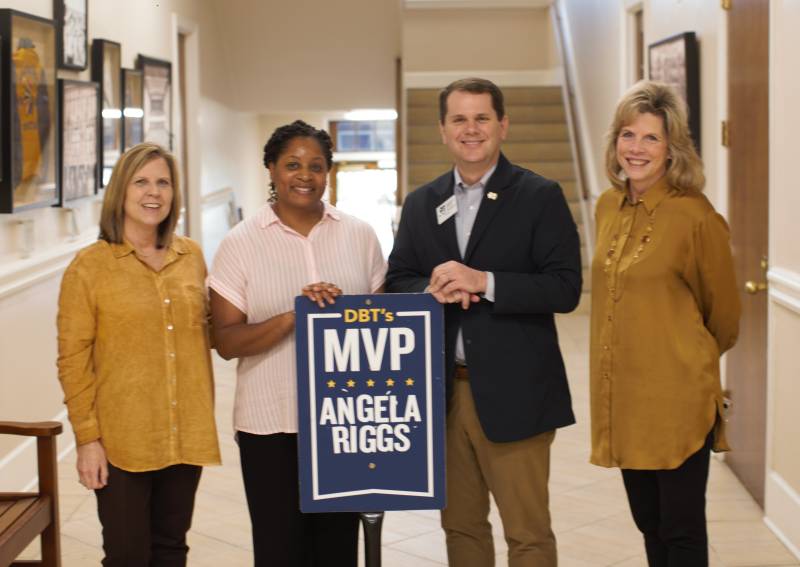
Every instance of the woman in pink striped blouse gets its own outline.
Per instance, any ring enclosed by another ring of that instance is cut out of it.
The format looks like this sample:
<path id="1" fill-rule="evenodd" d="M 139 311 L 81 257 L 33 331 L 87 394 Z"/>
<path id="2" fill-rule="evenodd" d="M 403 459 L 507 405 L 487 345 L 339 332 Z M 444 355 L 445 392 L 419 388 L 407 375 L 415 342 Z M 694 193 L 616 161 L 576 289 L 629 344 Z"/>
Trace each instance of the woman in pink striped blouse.
<path id="1" fill-rule="evenodd" d="M 333 303 L 337 295 L 381 292 L 386 266 L 376 235 L 368 224 L 345 214 L 321 200 L 332 163 L 332 141 L 327 133 L 300 121 L 276 129 L 264 148 L 264 163 L 272 177 L 270 201 L 255 215 L 233 228 L 220 245 L 209 278 L 215 341 L 220 356 L 239 359 L 234 419 L 251 522 L 256 565 L 357 567 L 357 515 L 352 513 L 304 514 L 299 511 L 297 456 L 297 407 L 293 301 L 299 293 L 320 304 Z"/>

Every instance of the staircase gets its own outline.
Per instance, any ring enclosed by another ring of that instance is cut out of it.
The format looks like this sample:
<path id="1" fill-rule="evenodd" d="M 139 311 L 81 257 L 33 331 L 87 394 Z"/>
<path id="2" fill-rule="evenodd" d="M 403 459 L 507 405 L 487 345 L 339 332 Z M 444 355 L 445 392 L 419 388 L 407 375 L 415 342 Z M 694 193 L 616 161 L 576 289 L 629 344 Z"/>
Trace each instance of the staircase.
<path id="1" fill-rule="evenodd" d="M 584 291 L 589 290 L 588 269 L 588 255 L 584 243 L 584 220 L 564 105 L 561 86 L 545 86 L 541 87 L 519 87 L 503 88 L 506 111 L 510 121 L 508 136 L 502 147 L 502 151 L 511 162 L 558 182 L 562 187 L 580 234 L 584 274 Z M 438 126 L 438 89 L 408 89 L 407 94 L 408 158 L 408 187 L 410 192 L 452 168 L 452 161 L 446 147 L 442 144 Z"/>

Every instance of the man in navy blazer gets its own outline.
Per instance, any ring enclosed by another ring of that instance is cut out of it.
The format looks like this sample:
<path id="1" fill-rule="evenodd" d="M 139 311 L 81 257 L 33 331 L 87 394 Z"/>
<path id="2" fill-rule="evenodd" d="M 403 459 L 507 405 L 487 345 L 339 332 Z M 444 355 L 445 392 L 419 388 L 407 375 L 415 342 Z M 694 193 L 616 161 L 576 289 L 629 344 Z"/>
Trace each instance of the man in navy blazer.
<path id="1" fill-rule="evenodd" d="M 494 495 L 504 527 L 510 567 L 555 567 L 557 563 L 555 538 L 551 530 L 548 503 L 549 454 L 556 429 L 575 422 L 553 314 L 572 311 L 577 305 L 581 290 L 581 262 L 577 229 L 559 184 L 510 163 L 499 150 L 509 128 L 501 90 L 488 80 L 465 79 L 452 83 L 440 93 L 440 133 L 455 162 L 455 168 L 407 196 L 390 262 L 385 286 L 388 292 L 430 292 L 444 306 L 448 405 L 447 428 L 447 508 L 441 512 L 451 567 L 493 567 L 495 553 L 489 516 L 489 494 Z"/>

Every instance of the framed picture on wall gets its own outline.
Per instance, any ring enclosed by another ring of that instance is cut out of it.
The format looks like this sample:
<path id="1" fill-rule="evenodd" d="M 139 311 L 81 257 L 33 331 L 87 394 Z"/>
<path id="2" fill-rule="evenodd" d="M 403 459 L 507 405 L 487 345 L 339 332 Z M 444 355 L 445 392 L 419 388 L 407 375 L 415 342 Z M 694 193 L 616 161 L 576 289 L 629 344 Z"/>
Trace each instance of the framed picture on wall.
<path id="1" fill-rule="evenodd" d="M 58 64 L 60 68 L 81 70 L 86 69 L 88 62 L 88 39 L 87 35 L 88 23 L 88 0 L 53 0 L 53 12 L 57 30 Z"/>
<path id="2" fill-rule="evenodd" d="M 121 45 L 116 42 L 100 39 L 94 39 L 92 45 L 92 80 L 99 84 L 101 105 L 100 109 L 102 134 L 99 142 L 100 152 L 101 186 L 105 187 L 110 177 L 112 170 L 122 151 L 122 91 L 120 83 L 121 77 Z"/>
<path id="3" fill-rule="evenodd" d="M 674 87 L 681 95 L 687 103 L 689 115 L 689 124 L 696 149 L 700 152 L 701 145 L 700 114 L 700 87 L 698 43 L 694 32 L 685 32 L 661 40 L 649 46 L 649 79 L 666 83 Z"/>
<path id="4" fill-rule="evenodd" d="M 3 72 L 4 62 L 0 56 L 0 106 L 2 106 L 3 101 L 3 97 L 6 94 L 5 83 L 6 78 Z M 3 167 L 4 141 L 5 135 L 0 135 L 0 183 L 2 183 L 3 177 Z M 3 112 L 0 112 L 0 133 L 4 132 Z M 3 37 L 0 35 L 0 46 L 3 46 Z M 2 51 L 1 47 L 0 51 Z"/>
<path id="5" fill-rule="evenodd" d="M 171 73 L 171 62 L 139 55 L 137 62 L 137 68 L 143 72 L 144 133 L 144 140 L 157 143 L 171 150 L 173 134 L 172 127 L 171 86 L 172 82 Z"/>
<path id="6" fill-rule="evenodd" d="M 60 152 L 59 186 L 61 190 L 61 205 L 72 200 L 95 195 L 99 184 L 99 153 L 99 85 L 94 82 L 58 79 L 60 110 L 59 146 Z"/>
<path id="7" fill-rule="evenodd" d="M 141 71 L 132 69 L 122 69 L 122 76 L 123 100 L 123 132 L 124 138 L 123 151 L 145 140 L 143 134 L 144 122 L 143 89 L 143 75 Z"/>
<path id="8" fill-rule="evenodd" d="M 55 25 L 51 20 L 8 9 L 0 9 L 0 48 L 1 74 L 0 113 L 3 180 L 0 184 L 0 213 L 11 213 L 34 207 L 54 205 L 58 202 L 58 188 L 55 175 L 58 170 L 57 135 L 58 114 L 56 84 L 56 38 Z"/>

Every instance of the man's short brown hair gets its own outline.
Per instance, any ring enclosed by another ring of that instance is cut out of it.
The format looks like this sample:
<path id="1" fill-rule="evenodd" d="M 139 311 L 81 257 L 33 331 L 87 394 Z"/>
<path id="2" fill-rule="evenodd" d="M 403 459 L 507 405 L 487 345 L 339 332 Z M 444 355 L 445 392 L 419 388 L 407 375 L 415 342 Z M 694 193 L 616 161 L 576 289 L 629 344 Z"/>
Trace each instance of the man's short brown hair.
<path id="1" fill-rule="evenodd" d="M 444 124 L 445 119 L 447 112 L 447 100 L 450 94 L 455 91 L 467 92 L 473 94 L 489 94 L 491 97 L 492 106 L 496 113 L 498 120 L 502 120 L 505 114 L 504 103 L 504 98 L 501 90 L 495 84 L 488 80 L 479 78 L 466 78 L 452 82 L 441 91 L 439 95 L 439 105 L 440 123 Z"/>

